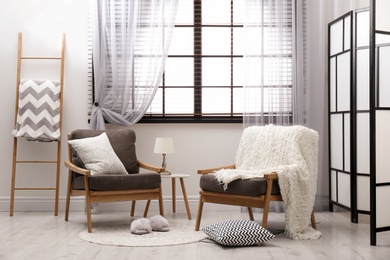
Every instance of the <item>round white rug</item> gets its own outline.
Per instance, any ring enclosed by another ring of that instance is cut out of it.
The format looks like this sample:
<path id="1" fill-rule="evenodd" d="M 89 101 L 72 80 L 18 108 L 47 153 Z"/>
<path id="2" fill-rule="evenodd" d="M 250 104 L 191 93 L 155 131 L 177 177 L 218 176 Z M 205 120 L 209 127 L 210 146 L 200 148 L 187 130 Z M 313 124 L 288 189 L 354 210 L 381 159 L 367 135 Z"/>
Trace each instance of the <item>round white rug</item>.
<path id="1" fill-rule="evenodd" d="M 167 246 L 194 243 L 206 238 L 208 237 L 203 231 L 194 231 L 194 226 L 179 226 L 171 225 L 169 232 L 154 232 L 143 235 L 137 235 L 130 233 L 130 226 L 128 222 L 119 224 L 100 226 L 93 227 L 91 234 L 86 230 L 79 233 L 79 237 L 84 240 L 93 243 L 105 245 L 138 247 Z"/>

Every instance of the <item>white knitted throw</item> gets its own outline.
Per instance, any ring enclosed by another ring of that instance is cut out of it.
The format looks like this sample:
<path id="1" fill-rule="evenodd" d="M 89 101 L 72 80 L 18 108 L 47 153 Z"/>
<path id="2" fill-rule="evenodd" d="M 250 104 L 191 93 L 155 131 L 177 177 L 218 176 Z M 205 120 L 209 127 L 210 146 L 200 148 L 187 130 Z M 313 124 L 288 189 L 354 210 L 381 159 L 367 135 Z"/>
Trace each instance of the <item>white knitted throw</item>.
<path id="1" fill-rule="evenodd" d="M 255 126 L 249 127 L 244 130 L 236 156 L 236 169 L 226 169 L 220 170 L 214 173 L 216 177 L 226 188 L 229 183 L 238 179 L 247 179 L 262 176 L 266 173 L 275 172 L 278 174 L 279 182 L 281 193 L 285 206 L 285 220 L 286 228 L 285 232 L 288 237 L 299 240 L 306 239 L 317 239 L 321 237 L 321 233 L 309 226 L 315 198 L 317 184 L 318 162 L 318 133 L 311 129 L 301 126 L 280 126 L 269 125 L 265 126 Z"/>

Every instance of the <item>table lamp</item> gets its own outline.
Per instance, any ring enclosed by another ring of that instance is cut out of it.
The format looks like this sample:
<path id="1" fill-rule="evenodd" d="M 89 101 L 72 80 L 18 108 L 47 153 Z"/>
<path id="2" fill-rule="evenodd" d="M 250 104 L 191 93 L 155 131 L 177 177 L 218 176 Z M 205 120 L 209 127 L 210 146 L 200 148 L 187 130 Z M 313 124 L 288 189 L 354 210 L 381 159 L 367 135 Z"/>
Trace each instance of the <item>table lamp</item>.
<path id="1" fill-rule="evenodd" d="M 163 172 L 159 173 L 162 174 L 169 175 L 172 173 L 168 171 L 166 169 L 167 164 L 166 163 L 166 154 L 172 154 L 174 153 L 173 140 L 171 137 L 157 137 L 155 142 L 154 153 L 162 154 L 163 158 L 162 164 Z"/>

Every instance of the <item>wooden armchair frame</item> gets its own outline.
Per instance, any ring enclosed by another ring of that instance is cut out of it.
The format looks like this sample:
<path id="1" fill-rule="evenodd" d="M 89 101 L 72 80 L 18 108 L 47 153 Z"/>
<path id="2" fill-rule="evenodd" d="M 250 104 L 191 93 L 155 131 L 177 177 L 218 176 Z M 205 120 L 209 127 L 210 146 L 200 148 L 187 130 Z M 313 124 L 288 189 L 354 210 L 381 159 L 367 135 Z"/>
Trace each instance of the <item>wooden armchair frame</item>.
<path id="1" fill-rule="evenodd" d="M 200 195 L 198 207 L 198 211 L 195 226 L 195 230 L 198 231 L 200 227 L 201 218 L 202 216 L 203 206 L 204 202 L 247 207 L 248 209 L 249 217 L 252 222 L 254 219 L 252 208 L 263 208 L 262 226 L 266 228 L 268 220 L 269 206 L 270 201 L 283 201 L 282 196 L 280 195 L 271 195 L 272 190 L 273 182 L 278 179 L 277 173 L 273 172 L 273 173 L 264 174 L 264 178 L 267 182 L 266 193 L 262 195 L 258 196 L 253 196 L 227 193 L 213 192 L 201 190 Z M 197 174 L 208 174 L 216 171 L 222 169 L 235 169 L 237 165 L 233 164 L 228 166 L 212 168 L 202 169 L 198 170 Z M 312 211 L 311 218 L 311 224 L 314 229 L 316 229 L 316 224 L 315 220 L 314 211 Z"/>
<path id="2" fill-rule="evenodd" d="M 94 191 L 89 189 L 89 178 L 91 175 L 90 170 L 85 169 L 77 166 L 71 162 L 72 152 L 69 143 L 68 145 L 68 160 L 65 160 L 65 167 L 69 168 L 68 177 L 68 183 L 66 200 L 65 221 L 68 221 L 69 216 L 70 200 L 70 196 L 85 196 L 88 228 L 88 232 L 92 233 L 91 204 L 95 202 L 109 202 L 128 201 L 132 201 L 131 212 L 131 216 L 134 216 L 135 202 L 137 200 L 148 200 L 144 212 L 144 216 L 146 218 L 151 200 L 156 198 L 159 202 L 159 207 L 160 215 L 164 216 L 162 187 L 150 189 L 141 189 L 102 191 Z M 77 173 L 84 176 L 85 190 L 77 190 L 73 189 L 73 173 Z M 140 168 L 159 173 L 163 171 L 162 167 L 157 167 L 137 160 L 139 168 Z M 70 134 L 68 134 L 68 141 L 70 138 Z"/>

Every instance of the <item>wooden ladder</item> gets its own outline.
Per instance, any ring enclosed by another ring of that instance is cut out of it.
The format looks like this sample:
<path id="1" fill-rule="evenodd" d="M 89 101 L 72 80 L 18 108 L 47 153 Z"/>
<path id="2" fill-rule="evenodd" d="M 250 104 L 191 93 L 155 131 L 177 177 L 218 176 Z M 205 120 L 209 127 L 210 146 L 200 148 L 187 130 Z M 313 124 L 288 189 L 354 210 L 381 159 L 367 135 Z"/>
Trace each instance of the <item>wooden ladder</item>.
<path id="1" fill-rule="evenodd" d="M 61 145 L 61 134 L 60 137 L 56 142 L 57 144 L 57 153 L 56 160 L 17 160 L 18 137 L 14 137 L 13 144 L 13 152 L 12 173 L 10 205 L 10 215 L 12 218 L 14 211 L 14 207 L 15 191 L 20 190 L 48 190 L 55 191 L 55 204 L 54 215 L 58 216 L 59 187 L 60 175 L 61 146 Z M 55 187 L 16 187 L 16 168 L 17 164 L 56 164 L 56 174 Z M 62 34 L 61 49 L 60 56 L 56 57 L 22 56 L 22 34 L 20 31 L 18 34 L 18 46 L 17 69 L 16 95 L 15 116 L 15 126 L 17 122 L 18 107 L 19 95 L 19 89 L 21 77 L 21 73 L 22 63 L 23 60 L 56 60 L 60 61 L 60 102 L 59 121 L 59 125 L 60 133 L 62 133 L 62 113 L 63 101 L 62 103 L 63 95 L 64 71 L 65 45 L 65 34 Z"/>

